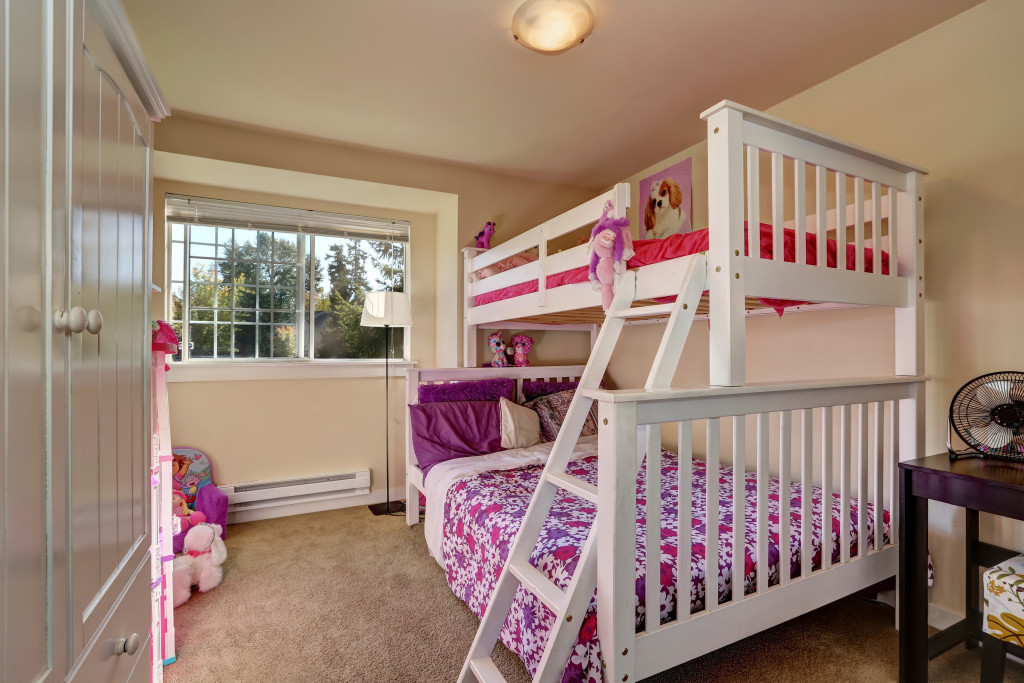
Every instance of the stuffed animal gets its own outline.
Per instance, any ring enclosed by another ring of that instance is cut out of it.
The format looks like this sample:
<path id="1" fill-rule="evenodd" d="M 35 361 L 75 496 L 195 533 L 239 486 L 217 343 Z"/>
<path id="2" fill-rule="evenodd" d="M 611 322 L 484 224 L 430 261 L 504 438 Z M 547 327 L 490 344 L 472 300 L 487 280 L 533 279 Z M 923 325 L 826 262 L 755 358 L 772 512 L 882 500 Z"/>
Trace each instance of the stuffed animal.
<path id="1" fill-rule="evenodd" d="M 490 367 L 508 367 L 509 363 L 506 357 L 506 344 L 500 332 L 496 332 L 488 336 L 488 345 L 492 355 L 492 359 L 490 363 Z"/>
<path id="2" fill-rule="evenodd" d="M 187 531 L 192 527 L 206 522 L 206 517 L 204 513 L 190 508 L 185 495 L 180 491 L 176 490 L 172 490 L 172 513 L 180 519 L 181 531 Z"/>
<path id="3" fill-rule="evenodd" d="M 506 349 L 506 353 L 513 356 L 513 364 L 517 367 L 530 367 L 528 355 L 534 344 L 534 338 L 522 334 L 512 335 L 512 344 Z"/>
<path id="4" fill-rule="evenodd" d="M 190 598 L 192 585 L 197 585 L 200 592 L 206 592 L 218 586 L 221 582 L 223 574 L 221 567 L 227 556 L 226 546 L 220 537 L 222 528 L 216 524 L 199 524 L 190 529 L 184 539 L 183 553 L 173 560 L 173 606 L 178 607 Z"/>
<path id="5" fill-rule="evenodd" d="M 610 307 L 614 296 L 614 281 L 616 275 L 624 272 L 628 259 L 634 255 L 629 218 L 613 218 L 609 215 L 612 210 L 612 204 L 608 201 L 600 219 L 593 229 L 590 244 L 591 257 L 589 271 L 589 278 L 593 283 L 594 288 L 602 292 L 602 305 L 605 311 Z"/>
<path id="6" fill-rule="evenodd" d="M 488 221 L 485 225 L 484 229 L 476 235 L 476 244 L 477 248 L 488 249 L 490 248 L 490 240 L 496 229 L 495 223 Z"/>

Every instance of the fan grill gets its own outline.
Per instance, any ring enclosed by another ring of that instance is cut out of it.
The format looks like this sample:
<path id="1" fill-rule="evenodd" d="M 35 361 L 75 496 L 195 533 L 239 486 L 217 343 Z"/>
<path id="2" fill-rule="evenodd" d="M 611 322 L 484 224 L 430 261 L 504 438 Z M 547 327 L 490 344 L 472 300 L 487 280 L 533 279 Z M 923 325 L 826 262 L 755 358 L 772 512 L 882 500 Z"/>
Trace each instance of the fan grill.
<path id="1" fill-rule="evenodd" d="M 957 435 L 968 447 L 970 452 L 985 456 L 1024 462 L 1024 372 L 1004 371 L 983 375 L 972 380 L 959 389 L 951 401 L 949 416 L 950 424 Z M 951 455 L 961 455 L 950 449 Z"/>

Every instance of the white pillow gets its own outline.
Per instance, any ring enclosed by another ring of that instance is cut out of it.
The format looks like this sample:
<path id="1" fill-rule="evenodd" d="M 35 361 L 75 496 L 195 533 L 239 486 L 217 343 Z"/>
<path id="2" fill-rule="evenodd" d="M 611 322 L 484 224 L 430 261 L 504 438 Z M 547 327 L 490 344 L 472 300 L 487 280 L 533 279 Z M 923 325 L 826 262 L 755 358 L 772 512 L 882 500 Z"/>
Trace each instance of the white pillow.
<path id="1" fill-rule="evenodd" d="M 501 445 L 504 449 L 528 447 L 540 442 L 540 424 L 538 414 L 531 409 L 517 404 L 504 397 L 500 397 L 500 421 Z"/>

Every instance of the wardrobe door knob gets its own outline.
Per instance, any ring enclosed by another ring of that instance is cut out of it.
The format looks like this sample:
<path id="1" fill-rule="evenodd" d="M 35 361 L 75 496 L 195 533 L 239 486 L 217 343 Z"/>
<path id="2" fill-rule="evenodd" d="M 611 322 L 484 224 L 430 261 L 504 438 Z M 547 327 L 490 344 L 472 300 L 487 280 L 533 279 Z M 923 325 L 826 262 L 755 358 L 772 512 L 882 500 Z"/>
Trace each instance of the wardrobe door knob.
<path id="1" fill-rule="evenodd" d="M 87 328 L 88 315 L 85 309 L 77 305 L 69 310 L 60 310 L 54 314 L 54 324 L 56 329 L 68 333 L 80 333 Z"/>
<path id="2" fill-rule="evenodd" d="M 126 638 L 119 639 L 115 642 L 114 653 L 116 655 L 126 654 L 130 656 L 135 654 L 138 651 L 140 643 L 140 638 L 138 633 L 133 633 Z"/>
<path id="3" fill-rule="evenodd" d="M 96 309 L 92 309 L 87 314 L 86 330 L 94 335 L 99 333 L 103 325 L 103 315 Z"/>

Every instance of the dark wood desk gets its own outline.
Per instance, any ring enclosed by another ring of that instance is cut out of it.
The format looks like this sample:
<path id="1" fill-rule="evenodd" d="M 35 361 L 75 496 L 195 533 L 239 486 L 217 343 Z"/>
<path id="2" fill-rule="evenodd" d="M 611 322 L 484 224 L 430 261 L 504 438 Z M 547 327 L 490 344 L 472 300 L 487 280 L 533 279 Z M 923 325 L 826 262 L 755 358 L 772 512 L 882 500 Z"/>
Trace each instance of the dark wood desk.
<path id="1" fill-rule="evenodd" d="M 1024 464 L 978 458 L 962 458 L 952 463 L 946 453 L 899 463 L 900 491 L 899 542 L 900 546 L 899 637 L 900 682 L 927 681 L 928 660 L 964 641 L 972 648 L 982 640 L 979 567 L 990 567 L 1019 553 L 980 542 L 978 538 L 979 511 L 1024 520 Z M 935 500 L 966 508 L 966 618 L 955 625 L 929 638 L 927 619 L 928 612 L 927 571 L 928 500 Z M 1024 649 L 1011 646 L 1008 650 L 1019 655 L 1024 654 Z"/>

